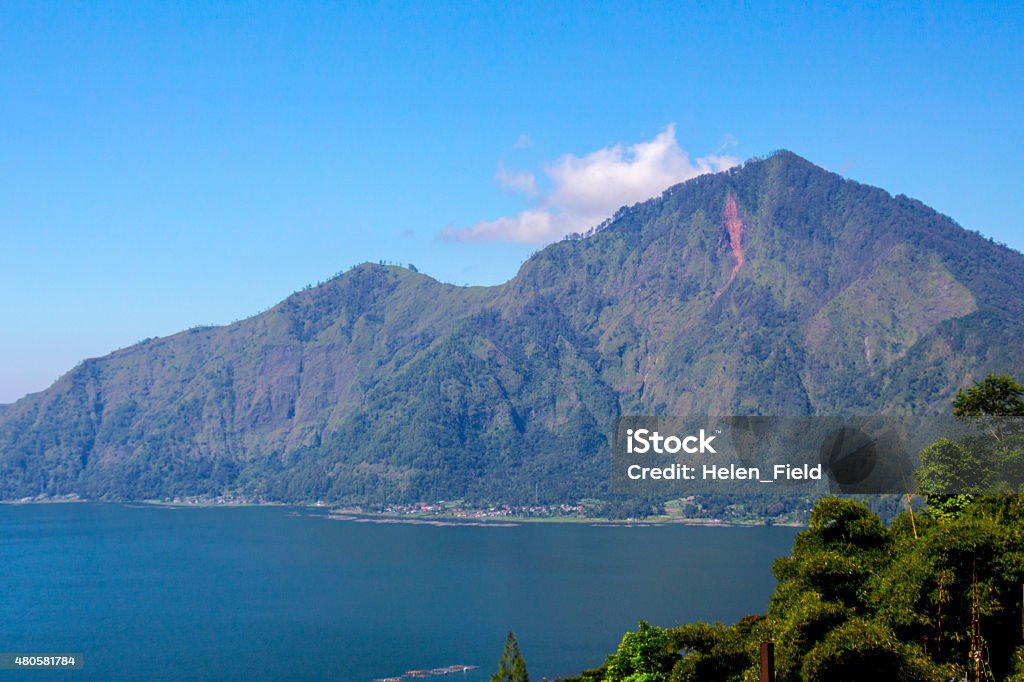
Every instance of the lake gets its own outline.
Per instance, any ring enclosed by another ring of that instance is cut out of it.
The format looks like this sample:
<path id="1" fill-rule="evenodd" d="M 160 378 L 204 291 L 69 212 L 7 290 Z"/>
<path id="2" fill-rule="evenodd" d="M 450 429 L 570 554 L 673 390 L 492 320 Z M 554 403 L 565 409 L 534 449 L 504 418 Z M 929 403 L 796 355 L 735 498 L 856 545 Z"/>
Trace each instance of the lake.
<path id="1" fill-rule="evenodd" d="M 775 583 L 769 568 L 774 558 L 788 554 L 796 529 L 775 527 L 602 527 L 583 524 L 529 523 L 508 527 L 406 525 L 331 520 L 325 510 L 282 507 L 176 508 L 83 503 L 0 506 L 0 652 L 78 652 L 84 655 L 84 670 L 55 673 L 5 673 L 10 676 L 54 679 L 335 680 L 367 681 L 411 670 L 461 664 L 481 666 L 481 670 L 429 678 L 441 682 L 481 682 L 496 670 L 507 630 L 515 631 L 533 679 L 572 674 L 597 665 L 641 619 L 662 626 L 698 620 L 733 622 L 747 613 L 763 613 Z"/>

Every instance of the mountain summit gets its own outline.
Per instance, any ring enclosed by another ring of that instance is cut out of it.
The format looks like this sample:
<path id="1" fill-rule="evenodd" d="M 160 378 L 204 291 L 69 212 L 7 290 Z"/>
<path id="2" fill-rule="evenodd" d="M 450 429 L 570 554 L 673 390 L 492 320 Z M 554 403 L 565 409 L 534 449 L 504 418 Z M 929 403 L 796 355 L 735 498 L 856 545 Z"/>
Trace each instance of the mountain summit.
<path id="1" fill-rule="evenodd" d="M 608 481 L 608 434 L 618 414 L 815 414 L 932 413 L 944 411 L 956 390 L 989 372 L 1019 373 L 1024 350 L 1024 256 L 971 232 L 917 201 L 841 178 L 785 150 L 726 172 L 699 177 L 666 190 L 662 196 L 621 210 L 591 235 L 552 244 L 528 260 L 513 280 L 495 287 L 455 287 L 399 267 L 361 265 L 317 287 L 293 295 L 267 312 L 232 325 L 194 329 L 82 362 L 47 390 L 0 408 L 0 498 L 66 493 L 125 500 L 238 491 L 283 500 L 389 501 L 463 498 L 474 501 L 562 500 L 601 494 Z"/>

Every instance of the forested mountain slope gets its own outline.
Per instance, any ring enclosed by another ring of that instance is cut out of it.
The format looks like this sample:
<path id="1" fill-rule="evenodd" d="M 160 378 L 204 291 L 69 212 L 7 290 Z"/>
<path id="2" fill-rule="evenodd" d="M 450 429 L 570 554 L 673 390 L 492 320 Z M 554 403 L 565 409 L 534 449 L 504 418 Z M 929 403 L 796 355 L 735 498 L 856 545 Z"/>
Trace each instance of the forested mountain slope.
<path id="1" fill-rule="evenodd" d="M 291 297 L 264 313 L 232 325 L 186 331 L 85 361 L 46 390 L 0 408 L 0 498 L 64 494 L 123 499 L 238 492 L 283 500 L 400 501 L 462 498 L 477 502 L 559 501 L 603 494 L 608 482 L 608 432 L 617 414 L 819 414 L 943 412 L 958 388 L 993 371 L 1019 376 L 1024 352 L 1024 256 L 961 227 L 917 201 L 843 179 L 787 151 L 727 172 L 699 177 L 618 213 L 591 236 L 558 242 L 536 253 L 504 286 L 467 288 L 448 285 L 403 268 L 363 265 Z"/>

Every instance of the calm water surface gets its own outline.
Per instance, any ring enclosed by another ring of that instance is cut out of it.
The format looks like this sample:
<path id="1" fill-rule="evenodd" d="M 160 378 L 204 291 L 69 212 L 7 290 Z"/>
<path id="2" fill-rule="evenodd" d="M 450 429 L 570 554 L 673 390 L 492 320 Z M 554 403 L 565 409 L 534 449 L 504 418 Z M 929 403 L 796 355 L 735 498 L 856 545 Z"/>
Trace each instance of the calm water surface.
<path id="1" fill-rule="evenodd" d="M 794 528 L 605 527 L 564 524 L 525 524 L 514 527 L 443 527 L 334 521 L 318 510 L 265 507 L 210 509 L 143 508 L 98 504 L 0 506 L 0 652 L 83 652 L 86 669 L 65 673 L 11 672 L 0 675 L 21 679 L 369 680 L 410 670 L 463 663 L 483 666 L 480 671 L 430 678 L 442 682 L 481 682 L 496 669 L 507 630 L 515 630 L 533 679 L 575 673 L 598 664 L 642 617 L 653 624 L 672 625 L 699 619 L 732 622 L 749 612 L 763 612 L 775 584 L 769 569 L 773 559 L 790 551 Z"/>

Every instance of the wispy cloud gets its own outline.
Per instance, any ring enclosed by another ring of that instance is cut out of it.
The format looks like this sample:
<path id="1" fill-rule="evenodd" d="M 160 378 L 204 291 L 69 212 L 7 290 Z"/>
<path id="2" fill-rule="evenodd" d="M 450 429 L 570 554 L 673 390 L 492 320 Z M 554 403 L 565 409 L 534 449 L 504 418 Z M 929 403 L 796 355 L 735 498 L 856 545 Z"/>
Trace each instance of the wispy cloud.
<path id="1" fill-rule="evenodd" d="M 530 147 L 532 144 L 532 140 L 528 134 L 521 133 L 513 147 L 517 149 L 524 149 Z"/>
<path id="2" fill-rule="evenodd" d="M 529 172 L 519 173 L 512 173 L 506 170 L 503 163 L 499 163 L 499 165 L 496 177 L 502 189 L 506 191 L 517 192 L 525 194 L 531 197 L 537 196 L 539 192 L 534 174 Z"/>
<path id="3" fill-rule="evenodd" d="M 498 165 L 497 180 L 503 189 L 521 193 L 533 200 L 534 205 L 518 214 L 480 222 L 468 228 L 447 227 L 440 233 L 443 238 L 464 241 L 508 241 L 544 244 L 573 232 L 582 232 L 606 219 L 617 209 L 657 195 L 670 186 L 702 174 L 724 170 L 740 163 L 738 158 L 720 153 L 735 142 L 731 137 L 717 153 L 690 160 L 689 154 L 677 145 L 674 124 L 670 124 L 652 140 L 627 146 L 619 144 L 601 149 L 581 157 L 569 154 L 542 168 L 550 189 L 541 192 L 534 173 L 513 173 Z"/>

